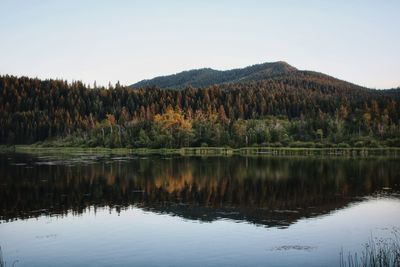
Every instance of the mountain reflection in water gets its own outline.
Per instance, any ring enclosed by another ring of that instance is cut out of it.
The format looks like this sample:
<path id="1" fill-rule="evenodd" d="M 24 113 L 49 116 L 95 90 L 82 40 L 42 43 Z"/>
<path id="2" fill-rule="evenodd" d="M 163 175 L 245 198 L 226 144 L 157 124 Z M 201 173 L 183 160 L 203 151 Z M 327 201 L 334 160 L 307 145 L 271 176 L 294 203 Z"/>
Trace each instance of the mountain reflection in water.
<path id="1" fill-rule="evenodd" d="M 211 221 L 222 218 L 245 221 L 270 227 L 274 226 L 285 227 L 302 218 L 314 217 L 341 208 L 363 197 L 388 191 L 395 192 L 399 189 L 400 177 L 400 166 L 397 159 L 366 158 L 362 159 L 318 158 L 226 157 L 180 157 L 168 158 L 154 157 L 146 158 L 114 157 L 110 155 L 78 155 L 72 158 L 47 156 L 43 157 L 14 154 L 0 154 L 0 220 L 5 221 L 35 217 L 42 215 L 62 216 L 70 212 L 77 214 L 83 213 L 90 207 L 110 207 L 118 211 L 131 205 L 158 213 L 165 213 L 202 221 Z"/>

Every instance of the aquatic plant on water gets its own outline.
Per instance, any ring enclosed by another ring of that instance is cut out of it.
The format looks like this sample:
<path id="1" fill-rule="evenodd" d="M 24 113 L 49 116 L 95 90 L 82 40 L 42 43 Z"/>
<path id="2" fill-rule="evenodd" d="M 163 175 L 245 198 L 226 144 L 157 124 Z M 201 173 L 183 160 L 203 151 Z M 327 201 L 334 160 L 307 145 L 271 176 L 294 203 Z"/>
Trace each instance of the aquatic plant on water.
<path id="1" fill-rule="evenodd" d="M 3 255 L 1 247 L 0 248 L 0 267 L 6 267 L 7 265 L 3 258 Z M 18 261 L 19 260 L 15 260 L 11 266 L 14 267 Z"/>
<path id="2" fill-rule="evenodd" d="M 400 267 L 400 232 L 398 228 L 394 228 L 392 231 L 392 237 L 388 238 L 373 238 L 372 236 L 364 246 L 364 251 L 359 255 L 356 253 L 348 253 L 347 257 L 345 257 L 343 251 L 340 254 L 340 266 L 343 267 Z"/>

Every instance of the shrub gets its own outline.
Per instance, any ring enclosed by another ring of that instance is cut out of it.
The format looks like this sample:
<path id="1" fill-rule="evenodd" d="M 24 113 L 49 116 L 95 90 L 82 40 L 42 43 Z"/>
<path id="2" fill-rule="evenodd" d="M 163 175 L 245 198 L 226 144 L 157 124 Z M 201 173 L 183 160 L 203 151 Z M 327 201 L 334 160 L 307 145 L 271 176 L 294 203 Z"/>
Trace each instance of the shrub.
<path id="1" fill-rule="evenodd" d="M 350 148 L 351 146 L 347 143 L 345 143 L 341 142 L 343 143 L 338 143 L 337 146 L 339 148 Z"/>
<path id="2" fill-rule="evenodd" d="M 208 144 L 204 142 L 202 144 L 201 142 L 201 147 L 208 147 Z"/>

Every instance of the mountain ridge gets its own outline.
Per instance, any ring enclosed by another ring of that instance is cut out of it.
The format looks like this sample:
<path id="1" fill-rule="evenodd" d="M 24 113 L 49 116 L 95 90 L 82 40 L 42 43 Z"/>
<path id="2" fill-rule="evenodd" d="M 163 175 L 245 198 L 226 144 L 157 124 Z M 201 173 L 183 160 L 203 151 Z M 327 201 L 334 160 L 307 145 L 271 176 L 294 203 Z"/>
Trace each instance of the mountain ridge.
<path id="1" fill-rule="evenodd" d="M 285 80 L 292 77 L 292 78 L 305 81 L 312 80 L 317 80 L 326 82 L 328 84 L 341 84 L 349 87 L 369 89 L 366 87 L 342 80 L 321 72 L 306 70 L 300 70 L 290 65 L 284 61 L 278 61 L 276 62 L 268 62 L 249 66 L 242 68 L 238 68 L 227 70 L 217 70 L 210 68 L 203 68 L 187 70 L 174 74 L 162 76 L 158 76 L 151 79 L 145 79 L 131 85 L 129 87 L 136 88 L 157 87 L 163 89 L 183 89 L 189 86 L 200 88 L 204 88 L 214 85 L 230 84 L 248 82 L 255 82 L 268 79 L 281 80 Z"/>
<path id="2" fill-rule="evenodd" d="M 278 61 L 276 62 L 268 62 L 249 66 L 242 68 L 238 68 L 227 70 L 217 70 L 210 68 L 191 69 L 174 74 L 162 76 L 158 76 L 151 79 L 145 79 L 131 85 L 131 87 L 137 88 L 153 86 L 168 89 L 174 88 L 175 89 L 181 89 L 188 86 L 200 87 L 204 87 L 226 83 L 231 83 L 245 81 L 254 81 L 261 80 L 298 71 L 296 68 L 283 61 Z"/>

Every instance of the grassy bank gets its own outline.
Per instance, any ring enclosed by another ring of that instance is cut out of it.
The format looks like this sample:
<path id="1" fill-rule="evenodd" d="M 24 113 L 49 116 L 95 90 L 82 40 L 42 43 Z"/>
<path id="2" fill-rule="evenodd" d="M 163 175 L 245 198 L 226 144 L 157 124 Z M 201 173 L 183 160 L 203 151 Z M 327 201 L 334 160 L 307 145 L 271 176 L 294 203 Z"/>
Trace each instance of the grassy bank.
<path id="1" fill-rule="evenodd" d="M 281 147 L 248 147 L 240 148 L 218 147 L 191 147 L 175 149 L 161 148 L 162 149 L 142 148 L 105 148 L 101 147 L 91 148 L 69 147 L 51 147 L 39 145 L 18 145 L 14 146 L 0 146 L 0 151 L 5 152 L 28 153 L 63 153 L 67 154 L 71 153 L 95 153 L 118 154 L 147 155 L 180 155 L 185 156 L 198 155 L 202 156 L 225 155 L 265 155 L 288 156 L 316 156 L 320 155 L 325 156 L 344 156 L 349 157 L 380 156 L 392 156 L 396 157 L 400 156 L 400 148 L 389 147 L 381 148 L 303 148 Z"/>

